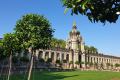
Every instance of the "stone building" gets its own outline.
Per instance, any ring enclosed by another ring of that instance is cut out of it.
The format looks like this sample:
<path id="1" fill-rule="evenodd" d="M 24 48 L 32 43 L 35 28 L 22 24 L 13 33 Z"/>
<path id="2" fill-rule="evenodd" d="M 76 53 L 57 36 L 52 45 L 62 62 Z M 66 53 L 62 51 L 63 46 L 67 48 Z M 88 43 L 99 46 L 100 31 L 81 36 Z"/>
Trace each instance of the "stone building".
<path id="1" fill-rule="evenodd" d="M 111 56 L 109 55 L 105 55 L 101 53 L 92 53 L 88 51 L 87 51 L 84 49 L 85 43 L 83 38 L 80 33 L 77 29 L 76 25 L 74 24 L 71 31 L 70 31 L 68 40 L 66 42 L 66 49 L 57 48 L 53 49 L 54 48 L 46 50 L 40 49 L 36 51 L 36 57 L 39 58 L 43 58 L 44 60 L 48 60 L 46 59 L 50 58 L 52 59 L 52 63 L 54 63 L 55 65 L 56 61 L 57 60 L 58 60 L 62 63 L 64 63 L 64 61 L 66 61 L 67 67 L 68 68 L 88 68 L 92 67 L 95 68 L 97 66 L 98 69 L 103 68 L 105 69 L 112 68 L 110 69 L 114 68 L 115 63 L 116 64 L 120 64 L 120 57 Z"/>

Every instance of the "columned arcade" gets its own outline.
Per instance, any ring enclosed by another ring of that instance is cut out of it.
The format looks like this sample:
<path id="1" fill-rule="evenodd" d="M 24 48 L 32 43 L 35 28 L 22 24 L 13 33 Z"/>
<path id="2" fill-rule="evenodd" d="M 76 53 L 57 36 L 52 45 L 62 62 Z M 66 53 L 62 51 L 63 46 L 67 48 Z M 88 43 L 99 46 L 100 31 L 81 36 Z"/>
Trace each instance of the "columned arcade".
<path id="1" fill-rule="evenodd" d="M 92 53 L 88 51 L 87 50 L 86 52 L 84 48 L 85 44 L 84 40 L 80 33 L 77 29 L 76 24 L 73 24 L 72 30 L 69 32 L 69 36 L 66 42 L 66 48 L 64 49 L 57 48 L 51 49 L 45 49 L 47 50 L 40 49 L 36 51 L 36 55 L 35 53 L 37 59 L 40 59 L 41 58 L 45 60 L 46 62 L 48 58 L 51 58 L 53 64 L 56 64 L 56 60 L 58 60 L 62 63 L 64 63 L 65 60 L 65 64 L 66 63 L 68 67 L 66 68 L 84 68 L 92 66 L 90 65 L 94 65 L 96 64 L 99 69 L 101 66 L 104 67 L 105 70 L 107 68 L 107 64 L 111 65 L 120 64 L 120 57 L 111 56 L 109 55 L 105 55 L 102 53 Z M 89 66 L 88 64 L 89 62 Z"/>

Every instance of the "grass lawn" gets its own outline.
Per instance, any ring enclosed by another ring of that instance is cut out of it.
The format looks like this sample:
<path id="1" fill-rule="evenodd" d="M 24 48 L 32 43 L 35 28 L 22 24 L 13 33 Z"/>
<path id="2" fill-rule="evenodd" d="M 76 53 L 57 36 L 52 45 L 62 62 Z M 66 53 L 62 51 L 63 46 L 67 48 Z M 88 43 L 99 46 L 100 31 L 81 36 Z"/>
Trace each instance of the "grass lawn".
<path id="1" fill-rule="evenodd" d="M 100 71 L 102 72 L 98 71 L 74 71 L 72 72 L 33 72 L 31 80 L 120 80 L 120 72 L 104 72 Z M 11 79 L 9 80 L 27 80 L 25 76 L 25 75 L 20 74 L 22 75 L 15 74 L 17 75 L 12 75 Z M 4 78 L 3 80 L 5 80 Z"/>

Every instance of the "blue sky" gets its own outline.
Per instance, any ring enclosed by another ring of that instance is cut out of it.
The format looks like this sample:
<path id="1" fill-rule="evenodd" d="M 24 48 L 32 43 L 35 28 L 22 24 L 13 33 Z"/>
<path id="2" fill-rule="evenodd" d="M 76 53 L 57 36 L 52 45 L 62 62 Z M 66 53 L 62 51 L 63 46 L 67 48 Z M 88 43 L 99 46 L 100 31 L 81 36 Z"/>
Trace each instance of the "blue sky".
<path id="1" fill-rule="evenodd" d="M 70 14 L 70 10 L 65 16 L 64 12 L 64 8 L 63 8 L 61 3 L 60 0 L 0 0 L 0 37 L 3 37 L 3 34 L 11 32 L 13 32 L 13 27 L 14 29 L 17 20 L 21 18 L 22 15 L 29 13 L 36 13 L 41 15 L 41 14 L 45 16 L 51 23 L 52 26 L 55 30 L 54 36 L 57 38 L 66 40 L 68 36 L 68 34 L 72 27 L 73 22 L 76 21 L 77 26 L 81 33 L 84 39 L 86 44 L 88 45 L 92 45 L 98 48 L 99 52 L 104 52 L 102 53 L 111 55 L 120 56 L 120 22 L 120 18 L 115 24 L 111 24 L 107 23 L 104 27 L 104 25 L 100 23 L 91 23 L 87 18 L 87 17 L 79 15 L 77 17 L 76 15 L 72 16 Z"/>

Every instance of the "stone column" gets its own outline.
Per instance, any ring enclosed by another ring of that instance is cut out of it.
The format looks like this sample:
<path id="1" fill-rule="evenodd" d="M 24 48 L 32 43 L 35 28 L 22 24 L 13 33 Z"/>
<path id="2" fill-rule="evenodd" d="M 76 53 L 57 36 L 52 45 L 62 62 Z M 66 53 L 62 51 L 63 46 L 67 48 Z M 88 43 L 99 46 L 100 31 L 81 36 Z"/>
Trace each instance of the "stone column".
<path id="1" fill-rule="evenodd" d="M 87 68 L 88 66 L 88 64 L 87 65 L 86 63 L 88 63 L 88 56 L 86 53 L 85 58 L 85 67 Z"/>
<path id="2" fill-rule="evenodd" d="M 32 49 L 30 47 L 28 50 L 29 54 L 28 56 L 30 61 L 32 54 Z M 20 56 L 21 58 L 21 53 Z"/>
<path id="3" fill-rule="evenodd" d="M 63 54 L 64 56 L 63 55 L 63 60 L 66 60 L 66 55 L 68 54 L 64 52 Z M 63 62 L 64 64 L 63 63 L 63 68 L 66 69 L 67 68 L 67 64 Z"/>
<path id="4" fill-rule="evenodd" d="M 88 64 L 90 61 L 89 60 L 89 56 L 87 54 L 87 60 Z"/>
<path id="5" fill-rule="evenodd" d="M 36 58 L 36 60 L 38 60 L 39 50 L 36 50 L 35 56 Z"/>
<path id="6" fill-rule="evenodd" d="M 82 68 L 85 68 L 85 54 L 83 54 L 85 53 L 81 54 L 81 62 L 84 62 L 84 64 L 82 64 Z"/>
<path id="7" fill-rule="evenodd" d="M 106 70 L 107 66 L 106 65 L 107 61 L 106 57 L 104 57 L 104 67 Z"/>
<path id="8" fill-rule="evenodd" d="M 23 57 L 24 55 L 24 51 L 23 49 L 20 55 L 20 57 Z M 33 49 L 29 50 L 29 52 L 32 56 L 32 50 Z"/>
<path id="9" fill-rule="evenodd" d="M 66 57 L 67 53 L 64 53 L 64 60 L 66 60 Z"/>
<path id="10" fill-rule="evenodd" d="M 112 59 L 110 58 L 110 65 L 112 62 L 111 63 Z"/>
<path id="11" fill-rule="evenodd" d="M 86 55 L 85 58 L 85 62 L 88 62 L 88 55 Z"/>
<path id="12" fill-rule="evenodd" d="M 45 55 L 46 51 L 43 51 L 42 59 L 43 58 L 45 61 Z"/>
<path id="13" fill-rule="evenodd" d="M 96 60 L 95 56 L 94 55 L 94 59 L 93 57 L 94 61 L 95 64 Z"/>
<path id="14" fill-rule="evenodd" d="M 70 51 L 69 54 L 69 61 L 70 65 L 69 66 L 70 69 L 74 68 L 73 67 L 73 59 L 72 51 Z M 72 63 L 70 63 L 71 61 L 72 61 Z"/>
<path id="15" fill-rule="evenodd" d="M 62 53 L 59 53 L 60 59 L 61 62 L 62 60 Z"/>
<path id="16" fill-rule="evenodd" d="M 91 64 L 91 57 L 89 55 L 89 61 Z"/>
<path id="17" fill-rule="evenodd" d="M 78 53 L 74 53 L 74 60 L 73 64 L 74 62 L 74 67 L 77 67 L 78 68 L 76 63 L 75 65 L 76 61 L 79 61 L 78 56 L 79 56 Z"/>
<path id="18" fill-rule="evenodd" d="M 54 62 L 56 62 L 57 52 L 54 52 Z"/>
<path id="19" fill-rule="evenodd" d="M 51 58 L 51 51 L 49 51 L 49 58 Z"/>
<path id="20" fill-rule="evenodd" d="M 94 64 L 95 63 L 94 58 L 93 56 L 92 58 L 92 63 Z"/>
<path id="21" fill-rule="evenodd" d="M 100 62 L 100 57 L 98 57 L 98 65 Z"/>
<path id="22" fill-rule="evenodd" d="M 73 61 L 72 58 L 72 51 L 70 51 L 69 56 L 69 62 L 72 61 Z"/>
<path id="23" fill-rule="evenodd" d="M 109 64 L 110 62 L 110 57 L 109 59 Z"/>
<path id="24" fill-rule="evenodd" d="M 76 53 L 74 53 L 74 64 L 77 60 L 78 62 L 78 54 Z"/>

